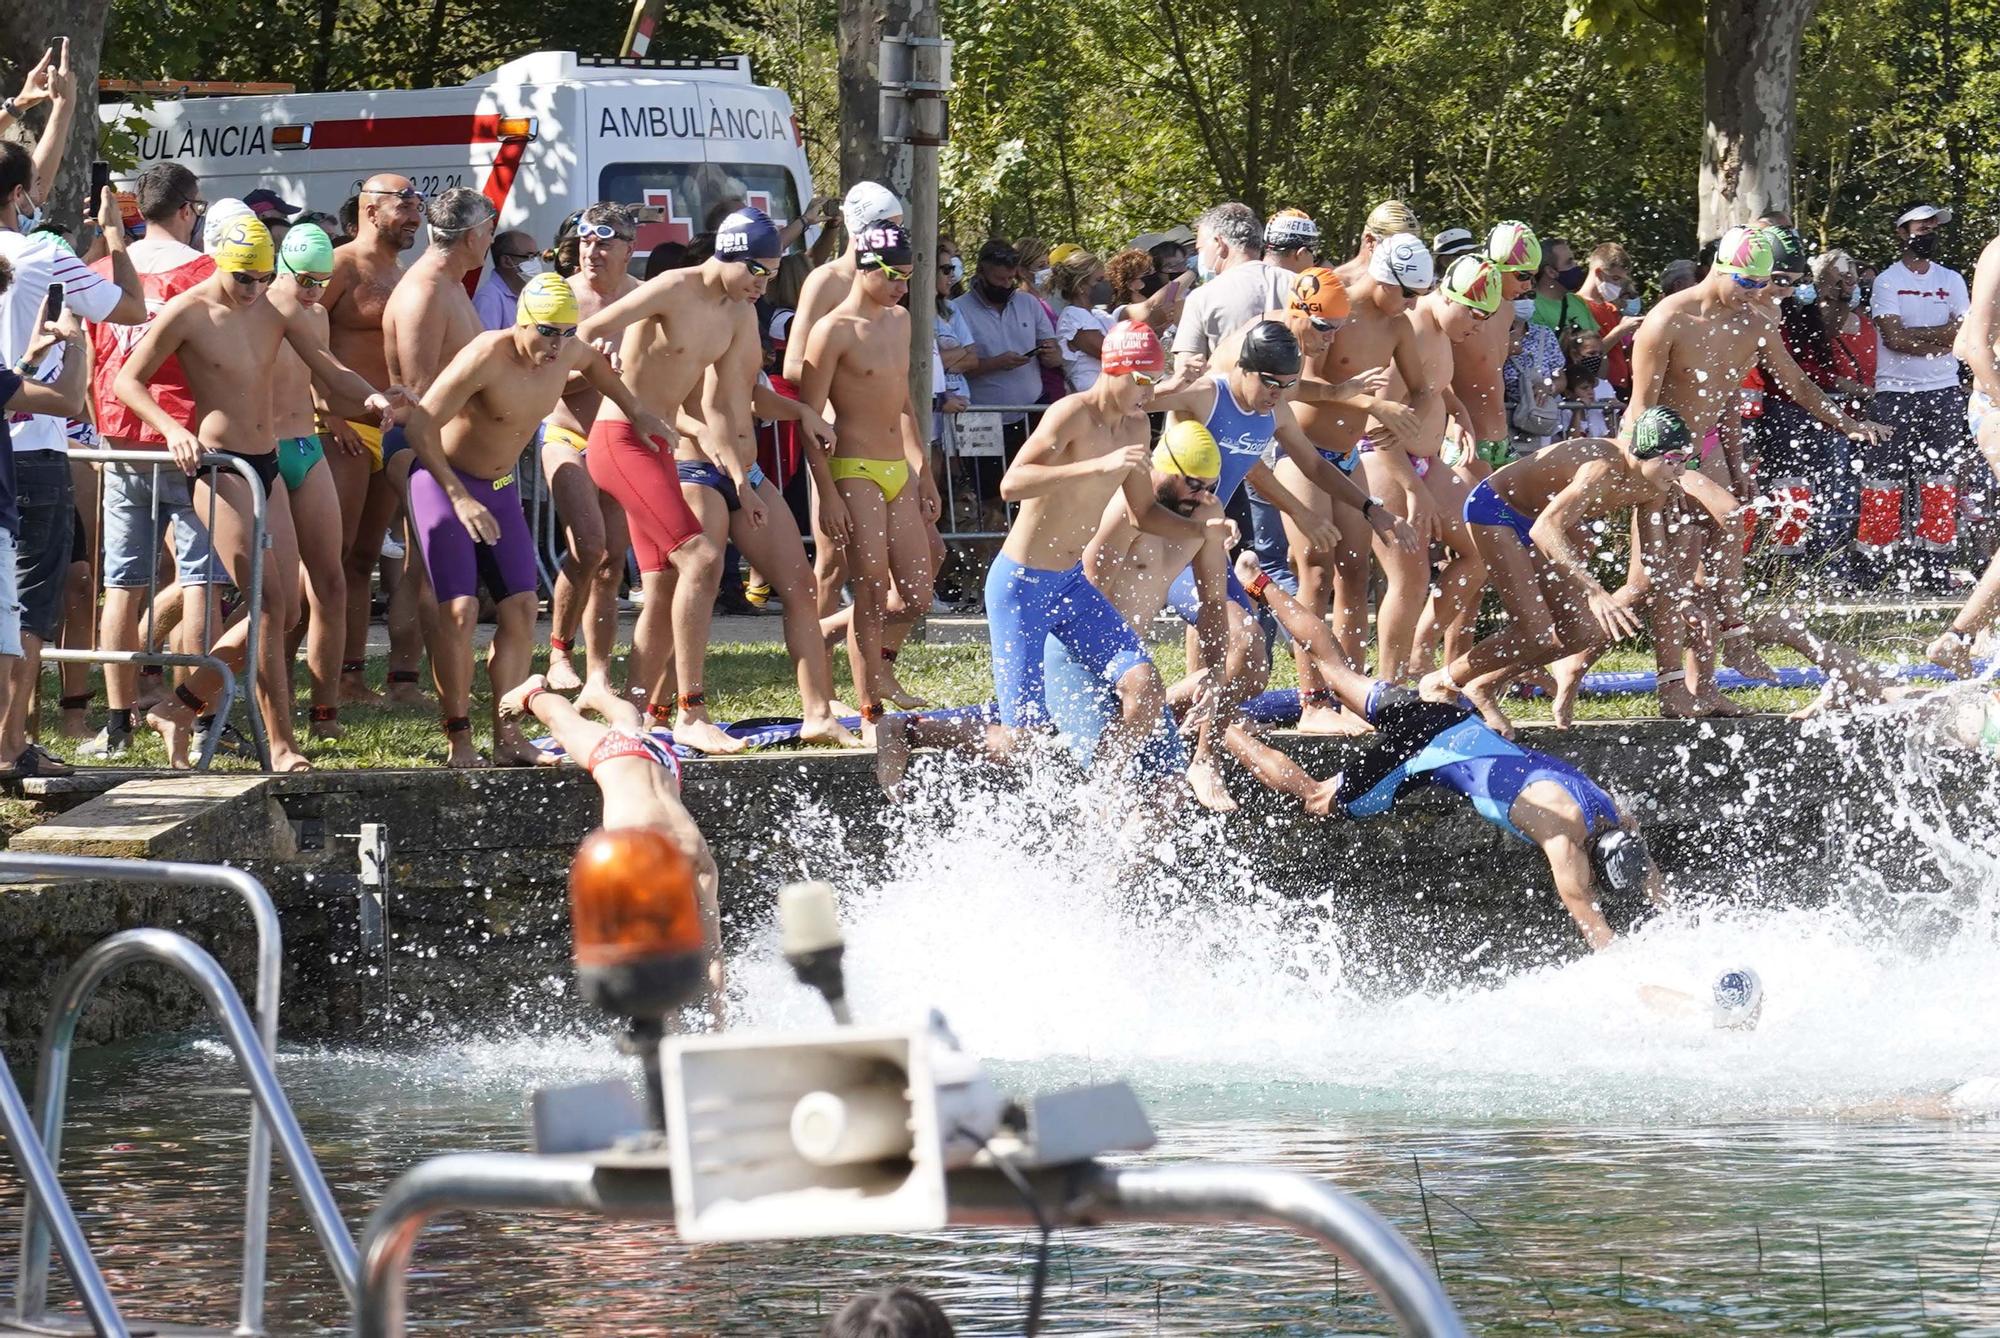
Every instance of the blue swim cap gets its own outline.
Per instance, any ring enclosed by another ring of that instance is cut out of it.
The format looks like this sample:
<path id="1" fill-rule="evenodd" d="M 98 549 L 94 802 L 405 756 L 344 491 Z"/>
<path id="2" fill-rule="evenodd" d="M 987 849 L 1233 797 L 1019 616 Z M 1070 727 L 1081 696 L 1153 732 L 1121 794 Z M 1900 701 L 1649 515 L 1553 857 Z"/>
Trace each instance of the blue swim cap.
<path id="1" fill-rule="evenodd" d="M 754 207 L 746 207 L 726 217 L 716 232 L 714 252 L 717 258 L 727 261 L 760 260 L 774 260 L 782 255 L 782 247 L 778 228 L 763 211 Z"/>

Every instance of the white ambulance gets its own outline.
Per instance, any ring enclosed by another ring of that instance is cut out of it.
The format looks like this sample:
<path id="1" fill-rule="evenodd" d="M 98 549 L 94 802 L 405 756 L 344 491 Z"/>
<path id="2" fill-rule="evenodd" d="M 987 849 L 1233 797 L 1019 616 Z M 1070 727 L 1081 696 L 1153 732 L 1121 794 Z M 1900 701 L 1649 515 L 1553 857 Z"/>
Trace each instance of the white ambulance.
<path id="1" fill-rule="evenodd" d="M 107 122 L 142 120 L 135 171 L 165 160 L 179 163 L 197 174 L 210 201 L 269 187 L 289 203 L 335 215 L 369 175 L 399 173 L 428 196 L 459 185 L 479 189 L 500 207 L 501 229 L 524 229 L 546 248 L 567 214 L 600 199 L 655 208 L 659 221 L 642 225 L 636 249 L 640 260 L 655 246 L 711 229 L 726 207 L 747 200 L 784 225 L 812 196 L 801 131 L 785 91 L 753 83 L 747 56 L 689 61 L 586 57 L 570 52 L 539 52 L 508 63 L 463 85 L 427 89 L 162 99 L 148 109 L 107 102 L 100 113 Z"/>

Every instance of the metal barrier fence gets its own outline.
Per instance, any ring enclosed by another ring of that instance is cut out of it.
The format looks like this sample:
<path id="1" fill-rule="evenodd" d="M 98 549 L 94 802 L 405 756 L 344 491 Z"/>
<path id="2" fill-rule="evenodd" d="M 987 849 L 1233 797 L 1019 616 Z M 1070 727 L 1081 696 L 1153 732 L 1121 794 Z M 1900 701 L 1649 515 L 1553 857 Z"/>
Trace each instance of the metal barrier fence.
<path id="1" fill-rule="evenodd" d="M 207 770 L 238 695 L 238 678 L 220 658 L 208 653 L 220 632 L 215 623 L 217 601 L 211 593 L 203 602 L 202 653 L 182 654 L 155 650 L 155 607 L 159 590 L 159 541 L 163 539 L 158 485 L 163 471 L 179 471 L 179 466 L 161 451 L 71 449 L 69 459 L 103 465 L 146 466 L 151 472 L 149 530 L 156 540 L 147 567 L 146 603 L 142 618 L 140 651 L 44 649 L 44 663 L 155 664 L 166 666 L 205 666 L 217 669 L 224 681 L 223 692 L 217 705 L 217 727 L 207 731 L 194 767 Z M 197 471 L 231 470 L 247 484 L 253 501 L 253 531 L 248 590 L 239 592 L 245 597 L 248 622 L 241 696 L 247 701 L 254 745 L 262 769 L 272 769 L 267 731 L 255 693 L 258 660 L 264 560 L 269 545 L 266 491 L 252 466 L 242 458 L 209 452 L 198 460 Z M 101 486 L 98 536 L 92 571 L 101 573 L 105 569 L 104 544 L 107 527 L 102 524 L 102 494 Z M 211 488 L 205 528 L 212 536 L 218 505 L 218 489 Z"/>

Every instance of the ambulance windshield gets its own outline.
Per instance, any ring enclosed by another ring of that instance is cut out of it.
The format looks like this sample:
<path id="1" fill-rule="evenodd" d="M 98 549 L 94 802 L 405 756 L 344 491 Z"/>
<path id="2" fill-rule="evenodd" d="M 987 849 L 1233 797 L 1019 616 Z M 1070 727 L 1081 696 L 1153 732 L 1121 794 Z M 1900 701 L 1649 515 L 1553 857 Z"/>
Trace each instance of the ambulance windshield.
<path id="1" fill-rule="evenodd" d="M 643 210 L 632 262 L 634 273 L 641 273 L 653 248 L 670 243 L 688 244 L 699 234 L 712 231 L 726 214 L 748 203 L 764 210 L 782 227 L 799 213 L 798 187 L 786 167 L 774 164 L 650 162 L 614 164 L 601 173 L 597 198 L 631 204 Z"/>

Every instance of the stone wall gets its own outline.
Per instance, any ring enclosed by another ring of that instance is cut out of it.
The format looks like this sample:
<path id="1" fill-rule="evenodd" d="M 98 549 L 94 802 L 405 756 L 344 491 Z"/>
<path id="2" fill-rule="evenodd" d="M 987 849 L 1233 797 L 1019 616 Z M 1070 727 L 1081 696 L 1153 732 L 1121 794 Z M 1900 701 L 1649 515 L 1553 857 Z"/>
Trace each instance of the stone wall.
<path id="1" fill-rule="evenodd" d="M 577 771 L 430 772 L 319 773 L 272 779 L 219 841 L 211 820 L 191 857 L 225 857 L 265 878 L 283 910 L 288 965 L 284 1029 L 287 1036 L 354 1036 L 418 1025 L 510 1028 L 513 1017 L 546 1019 L 553 1000 L 568 999 L 565 869 L 577 841 L 598 822 L 597 789 Z M 1259 793 L 1224 825 L 1224 839 L 1269 887 L 1304 898 L 1338 887 L 1338 914 L 1379 950 L 1391 978 L 1432 976 L 1470 960 L 1578 952 L 1538 851 L 1502 836 L 1453 795 L 1416 791 L 1388 816 L 1363 822 L 1317 820 Z M 1879 809 L 1867 766 L 1826 738 L 1772 717 L 1713 725 L 1659 721 L 1596 723 L 1566 733 L 1526 730 L 1523 741 L 1568 758 L 1636 808 L 1660 862 L 1683 888 L 1737 895 L 1749 887 L 1808 901 L 1818 894 L 1827 851 L 1853 816 L 1835 801 Z M 868 755 L 766 754 L 694 763 L 687 770 L 686 800 L 722 865 L 726 932 L 737 940 L 763 922 L 778 884 L 824 866 L 824 851 L 796 841 L 800 810 L 835 815 L 845 828 L 848 878 L 866 877 L 898 811 L 882 802 Z M 0 1041 L 18 1059 L 37 1033 L 49 985 L 90 941 L 135 922 L 175 925 L 209 946 L 247 983 L 249 922 L 229 897 L 178 890 L 69 885 L 0 891 Z M 183 1026 L 194 1016 L 190 995 L 138 972 L 109 986 L 83 1031 L 94 1041 Z M 361 936 L 355 836 L 364 821 L 387 824 L 392 854 L 386 954 Z M 1351 741 L 1279 735 L 1276 740 L 1315 775 L 1330 775 L 1354 756 Z M 1006 784 L 999 774 L 968 766 L 952 785 Z M 1921 851 L 1882 848 L 1881 859 L 1907 862 L 1921 878 Z"/>

